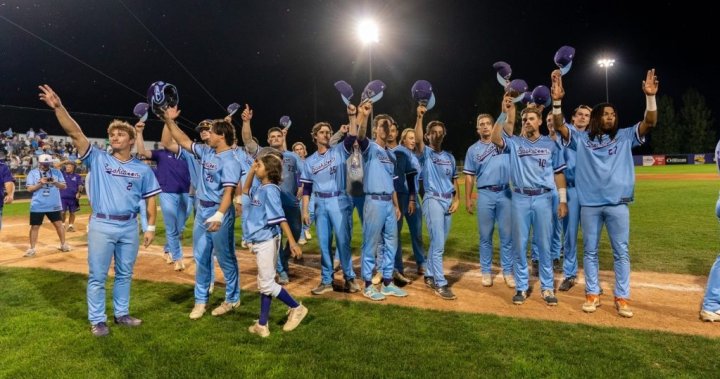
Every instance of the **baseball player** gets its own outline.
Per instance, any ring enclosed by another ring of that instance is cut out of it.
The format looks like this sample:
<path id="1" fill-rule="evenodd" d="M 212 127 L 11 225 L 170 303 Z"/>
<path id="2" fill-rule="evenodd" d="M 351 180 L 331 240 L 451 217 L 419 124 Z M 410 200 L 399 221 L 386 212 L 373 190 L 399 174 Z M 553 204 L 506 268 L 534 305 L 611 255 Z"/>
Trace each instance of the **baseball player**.
<path id="1" fill-rule="evenodd" d="M 301 158 L 304 168 L 304 162 L 307 156 L 307 150 L 305 144 L 302 142 L 295 142 L 292 146 L 292 150 Z M 310 230 L 310 225 L 303 225 L 303 233 L 298 241 L 299 244 L 302 245 L 306 244 L 308 240 L 312 240 L 312 236 Z M 314 221 L 314 198 L 311 194 L 309 207 L 310 215 L 310 223 L 312 224 Z"/>
<path id="2" fill-rule="evenodd" d="M 332 291 L 333 261 L 333 256 L 330 250 L 333 233 L 345 280 L 344 290 L 352 293 L 360 291 L 359 287 L 355 281 L 355 275 L 352 265 L 350 246 L 352 218 L 352 208 L 351 201 L 346 192 L 346 176 L 345 163 L 352 150 L 352 141 L 349 140 L 331 147 L 329 143 L 332 132 L 331 126 L 325 122 L 320 122 L 313 126 L 311 134 L 317 146 L 317 151 L 305 160 L 304 168 L 301 172 L 301 181 L 303 185 L 303 220 L 306 225 L 310 224 L 309 205 L 310 194 L 315 197 L 315 219 L 318 242 L 321 252 L 321 280 L 319 285 L 310 292 L 316 295 L 320 295 Z M 348 115 L 354 119 L 357 110 L 351 103 L 348 107 Z"/>
<path id="3" fill-rule="evenodd" d="M 91 146 L 87 138 L 62 104 L 58 95 L 47 84 L 39 87 L 42 92 L 39 96 L 54 112 L 61 126 L 77 146 L 80 158 L 93 172 L 88 181 L 93 192 L 87 192 L 93 209 L 89 224 L 88 239 L 88 254 L 89 274 L 87 290 L 89 320 L 92 334 L 99 337 L 109 334 L 105 309 L 105 284 L 111 260 L 115 262 L 113 293 L 114 322 L 118 325 L 135 327 L 140 325 L 142 321 L 129 315 L 130 287 L 134 264 L 138 253 L 139 241 L 136 218 L 139 198 L 147 198 L 149 229 L 144 235 L 144 246 L 149 246 L 155 235 L 155 197 L 161 190 L 150 168 L 131 156 L 135 135 L 134 128 L 126 122 L 115 120 L 108 127 L 109 140 L 113 150 L 111 154 Z"/>
<path id="4" fill-rule="evenodd" d="M 278 127 L 268 129 L 267 140 L 269 147 L 278 150 L 283 155 L 283 164 L 282 179 L 280 183 L 282 207 L 287 222 L 293 234 L 293 239 L 297 241 L 303 233 L 298 195 L 302 193 L 299 184 L 299 180 L 303 166 L 303 160 L 293 152 L 286 150 L 286 132 Z M 289 284 L 288 267 L 288 262 L 291 254 L 289 240 L 279 252 L 277 272 L 279 284 Z M 247 104 L 241 116 L 243 121 L 242 132 L 243 141 L 247 149 L 252 150 L 257 147 L 252 138 L 251 121 L 253 113 Z"/>
<path id="5" fill-rule="evenodd" d="M 65 239 L 65 230 L 63 226 L 61 213 L 62 205 L 60 194 L 60 190 L 66 188 L 65 180 L 61 171 L 51 167 L 52 161 L 52 157 L 47 154 L 43 154 L 38 157 L 38 167 L 29 172 L 26 179 L 26 188 L 32 195 L 30 210 L 30 223 L 31 227 L 29 233 L 30 247 L 25 253 L 24 257 L 33 257 L 36 253 L 35 248 L 37 241 L 39 230 L 46 215 L 56 230 L 61 243 L 59 250 L 66 252 L 71 250 Z"/>
<path id="6" fill-rule="evenodd" d="M 476 120 L 476 131 L 480 139 L 468 148 L 465 159 L 463 172 L 465 173 L 465 202 L 467 212 L 471 214 L 475 211 L 472 198 L 473 187 L 477 187 L 477 203 L 476 207 L 479 238 L 479 253 L 482 278 L 482 285 L 487 287 L 492 286 L 493 282 L 491 270 L 493 250 L 492 240 L 495 222 L 497 223 L 500 240 L 500 260 L 504 281 L 508 287 L 514 288 L 513 267 L 514 257 L 512 249 L 511 198 L 509 183 L 509 150 L 500 150 L 490 139 L 495 118 L 489 114 L 479 114 Z"/>
<path id="7" fill-rule="evenodd" d="M 375 133 L 375 141 L 369 141 L 366 137 L 366 129 L 367 121 L 371 114 L 372 106 L 371 102 L 365 102 L 359 106 L 358 124 L 360 125 L 357 138 L 351 130 L 347 139 L 354 144 L 356 137 L 363 156 L 364 164 L 364 183 L 363 190 L 365 194 L 364 211 L 365 217 L 362 225 L 363 241 L 361 246 L 362 256 L 361 272 L 365 285 L 364 296 L 375 301 L 384 300 L 386 296 L 404 297 L 408 294 L 393 283 L 393 271 L 398 237 L 397 222 L 402 216 L 394 189 L 395 169 L 395 155 L 387 149 L 386 144 L 392 119 L 386 114 L 377 115 L 373 121 Z M 373 270 L 376 265 L 376 252 L 381 241 L 378 266 L 383 281 L 379 292 L 372 282 Z"/>
<path id="8" fill-rule="evenodd" d="M 62 172 L 67 188 L 60 190 L 62 209 L 62 218 L 63 226 L 67 225 L 66 232 L 75 232 L 74 223 L 76 215 L 76 212 L 80 210 L 79 199 L 84 188 L 84 181 L 82 177 L 75 172 L 76 166 L 75 161 L 68 160 L 64 164 L 64 171 Z M 70 222 L 66 224 L 66 219 Z M 68 212 L 69 213 L 69 221 L 68 219 Z"/>
<path id="9" fill-rule="evenodd" d="M 574 286 L 577 279 L 578 264 L 577 259 L 577 243 L 580 220 L 580 206 L 575 185 L 576 150 L 565 148 L 563 150 L 566 166 L 565 174 L 567 183 L 568 215 L 562 221 L 562 229 L 564 238 L 563 281 L 559 287 L 559 291 L 568 291 Z M 585 131 L 588 125 L 592 108 L 586 105 L 580 105 L 575 110 L 572 117 L 572 124 L 575 129 L 580 132 Z"/>
<path id="10" fill-rule="evenodd" d="M 559 302 L 554 293 L 554 281 L 550 246 L 553 218 L 553 189 L 557 188 L 560 199 L 558 216 L 563 217 L 567 214 L 565 178 L 563 172 L 565 165 L 561 152 L 556 143 L 548 137 L 540 134 L 539 129 L 543 121 L 541 111 L 535 107 L 527 107 L 521 113 L 523 129 L 523 136 L 513 136 L 503 132 L 504 126 L 514 125 L 515 117 L 515 106 L 510 95 L 505 93 L 502 104 L 502 113 L 492 130 L 491 140 L 500 150 L 509 150 L 510 176 L 513 186 L 511 205 L 512 229 L 512 242 L 515 255 L 515 268 L 516 294 L 512 300 L 515 305 L 523 304 L 528 297 L 529 291 L 527 258 L 525 252 L 531 227 L 538 240 L 539 266 L 539 273 L 541 288 L 541 295 L 547 305 L 554 306 Z"/>
<path id="11" fill-rule="evenodd" d="M 262 337 L 268 337 L 270 333 L 268 323 L 272 298 L 276 297 L 289 307 L 287 321 L 283 327 L 283 331 L 291 331 L 295 329 L 308 313 L 308 309 L 296 300 L 279 284 L 274 281 L 276 266 L 277 252 L 281 244 L 280 229 L 285 233 L 292 256 L 297 257 L 301 256 L 302 252 L 293 235 L 283 212 L 282 201 L 282 191 L 278 185 L 286 168 L 281 157 L 271 153 L 258 158 L 251 168 L 243 188 L 243 192 L 249 195 L 252 199 L 246 211 L 248 215 L 243 225 L 243 231 L 251 247 L 251 251 L 255 254 L 258 268 L 258 288 L 261 294 L 261 304 L 260 317 L 253 325 L 249 327 L 249 331 Z M 250 192 L 254 178 L 260 180 L 261 184 L 254 192 Z"/>
<path id="12" fill-rule="evenodd" d="M 401 213 L 407 221 L 410 234 L 414 257 L 418 268 L 424 265 L 425 254 L 422 242 L 422 219 L 421 212 L 417 205 L 417 175 L 420 169 L 419 162 L 414 152 L 414 146 L 411 151 L 407 146 L 398 144 L 398 130 L 397 123 L 391 119 L 387 143 L 387 147 L 395 156 L 396 161 L 394 187 Z M 393 278 L 401 283 L 409 284 L 411 280 L 405 276 L 400 235 L 403 224 L 403 216 L 397 222 L 398 235 L 394 266 Z M 412 134 L 412 144 L 414 145 L 414 131 L 408 127 L 408 133 L 402 132 L 406 138 L 408 134 Z"/>
<path id="13" fill-rule="evenodd" d="M 8 167 L 4 163 L 0 162 L 0 183 L 3 183 L 0 186 L 0 196 L 3 200 L 0 204 L 0 230 L 2 227 L 2 212 L 4 204 L 12 203 L 14 199 L 15 186 L 14 182 L 14 178 L 11 172 Z"/>
<path id="14" fill-rule="evenodd" d="M 187 212 L 189 199 L 190 175 L 187 162 L 181 158 L 179 152 L 172 152 L 166 148 L 155 150 L 149 150 L 145 149 L 143 134 L 145 124 L 141 122 L 136 125 L 136 148 L 139 156 L 157 163 L 156 175 L 162 189 L 159 197 L 160 205 L 166 230 L 166 243 L 164 247 L 164 253 L 168 264 L 174 263 L 174 271 L 181 271 L 185 269 L 182 250 L 182 236 L 188 216 Z"/>
<path id="15" fill-rule="evenodd" d="M 443 258 L 445 245 L 451 224 L 451 214 L 455 212 L 459 205 L 459 191 L 456 168 L 456 162 L 454 156 L 448 152 L 442 150 L 442 143 L 446 135 L 445 125 L 439 121 L 432 121 L 427 124 L 427 134 L 428 146 L 424 143 L 423 118 L 427 108 L 423 105 L 419 105 L 416 110 L 417 117 L 415 127 L 419 158 L 422 168 L 421 175 L 425 190 L 422 206 L 427 228 L 430 234 L 430 245 L 428 250 L 427 265 L 424 281 L 427 286 L 434 290 L 435 294 L 446 300 L 454 300 L 457 296 L 451 291 L 443 271 Z"/>
<path id="16" fill-rule="evenodd" d="M 165 126 L 170 130 L 172 138 L 184 149 L 194 154 L 200 161 L 200 173 L 196 193 L 198 207 L 193 230 L 193 252 L 196 265 L 195 291 L 195 305 L 189 317 L 194 320 L 201 318 L 206 311 L 211 281 L 211 265 L 213 248 L 226 281 L 225 301 L 211 312 L 213 316 L 220 316 L 240 306 L 239 272 L 234 246 L 234 207 L 232 206 L 233 194 L 241 175 L 241 167 L 234 155 L 234 151 L 231 147 L 234 139 L 234 127 L 224 120 L 213 120 L 207 145 L 193 142 L 177 125 L 174 120 L 179 116 L 180 111 L 175 107 L 168 107 L 164 114 Z"/>
<path id="17" fill-rule="evenodd" d="M 603 224 L 607 228 L 613 252 L 615 277 L 614 302 L 619 315 L 628 318 L 634 316 L 629 304 L 630 290 L 629 225 L 629 203 L 633 202 L 634 186 L 634 167 L 632 157 L 632 148 L 644 143 L 644 137 L 657 123 L 657 106 L 655 96 L 659 88 L 655 70 L 651 68 L 641 86 L 646 97 L 646 111 L 643 120 L 629 128 L 619 129 L 615 107 L 607 103 L 596 104 L 591 113 L 588 130 L 583 132 L 568 127 L 563 121 L 560 102 L 564 96 L 561 74 L 558 69 L 551 74 L 554 124 L 570 148 L 577 151 L 575 182 L 579 199 L 584 245 L 584 265 L 586 285 L 586 300 L 582 308 L 584 312 L 594 313 L 600 304 L 600 288 L 598 280 L 598 245 Z"/>
<path id="18" fill-rule="evenodd" d="M 704 296 L 700 313 L 700 319 L 704 321 L 711 322 L 720 321 L 720 256 L 719 254 L 709 273 L 705 296 Z M 720 173 L 720 142 L 719 140 L 715 150 L 715 160 Z M 720 221 L 720 197 L 716 203 L 716 216 Z"/>
<path id="19" fill-rule="evenodd" d="M 425 274 L 426 260 L 426 254 L 423 246 L 422 229 L 423 218 L 419 198 L 420 192 L 419 179 L 422 169 L 416 153 L 416 138 L 414 128 L 407 128 L 402 131 L 400 138 L 401 145 L 406 151 L 412 166 L 417 173 L 411 180 L 410 176 L 406 176 L 408 189 L 414 188 L 416 194 L 412 202 L 408 193 L 408 205 L 404 214 L 407 221 L 412 243 L 413 253 L 416 264 L 417 273 L 419 277 Z M 404 203 L 400 200 L 402 195 L 398 195 L 401 211 Z M 402 264 L 402 259 L 399 264 L 396 255 L 396 269 Z M 398 230 L 400 236 L 402 224 Z M 413 212 L 410 211 L 414 208 Z"/>

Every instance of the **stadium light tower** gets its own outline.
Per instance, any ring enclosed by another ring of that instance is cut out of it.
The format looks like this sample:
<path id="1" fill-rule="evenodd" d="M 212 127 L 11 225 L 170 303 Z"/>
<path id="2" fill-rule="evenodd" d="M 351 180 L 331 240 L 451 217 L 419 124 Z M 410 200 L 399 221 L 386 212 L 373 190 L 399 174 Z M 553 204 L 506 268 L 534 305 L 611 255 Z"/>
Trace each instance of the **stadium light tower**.
<path id="1" fill-rule="evenodd" d="M 613 59 L 608 58 L 604 58 L 599 60 L 597 62 L 599 66 L 605 69 L 605 77 L 606 97 L 606 102 L 609 103 L 608 77 L 608 69 L 614 65 L 615 60 Z"/>
<path id="2" fill-rule="evenodd" d="M 369 61 L 369 80 L 372 81 L 372 43 L 379 43 L 379 31 L 378 26 L 376 22 L 370 19 L 366 19 L 359 22 L 357 29 L 357 34 L 359 38 L 363 45 L 367 46 Z"/>

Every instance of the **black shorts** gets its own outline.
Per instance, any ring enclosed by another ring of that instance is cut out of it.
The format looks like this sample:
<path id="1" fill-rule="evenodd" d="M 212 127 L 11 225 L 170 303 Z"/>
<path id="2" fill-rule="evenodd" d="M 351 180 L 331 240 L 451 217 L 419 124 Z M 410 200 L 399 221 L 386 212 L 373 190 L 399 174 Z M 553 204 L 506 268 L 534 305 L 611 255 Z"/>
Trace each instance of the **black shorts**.
<path id="1" fill-rule="evenodd" d="M 51 212 L 30 212 L 30 225 L 42 225 L 43 220 L 45 215 L 51 222 L 62 221 L 61 211 L 53 211 Z"/>

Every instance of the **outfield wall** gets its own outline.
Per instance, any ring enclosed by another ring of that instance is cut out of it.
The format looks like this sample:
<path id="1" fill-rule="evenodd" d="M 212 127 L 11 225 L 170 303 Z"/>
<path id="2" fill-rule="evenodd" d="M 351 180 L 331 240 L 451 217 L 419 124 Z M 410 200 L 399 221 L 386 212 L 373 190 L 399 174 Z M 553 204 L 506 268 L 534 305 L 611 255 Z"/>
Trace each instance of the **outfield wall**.
<path id="1" fill-rule="evenodd" d="M 657 166 L 668 165 L 691 164 L 714 164 L 715 162 L 713 153 L 707 153 L 703 154 L 683 154 L 635 155 L 633 156 L 634 166 Z"/>

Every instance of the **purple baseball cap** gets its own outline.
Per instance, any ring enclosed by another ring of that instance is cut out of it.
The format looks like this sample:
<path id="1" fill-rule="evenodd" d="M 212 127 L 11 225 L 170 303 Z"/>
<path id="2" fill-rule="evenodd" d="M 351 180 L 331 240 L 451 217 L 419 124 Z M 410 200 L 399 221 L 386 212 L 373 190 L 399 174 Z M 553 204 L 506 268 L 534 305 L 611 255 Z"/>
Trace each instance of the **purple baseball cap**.
<path id="1" fill-rule="evenodd" d="M 386 88 L 385 84 L 380 80 L 373 80 L 367 84 L 362 93 L 361 98 L 361 103 L 367 101 L 374 103 L 378 101 L 382 98 L 384 89 Z"/>
<path id="2" fill-rule="evenodd" d="M 523 96 L 521 100 L 519 101 L 523 104 L 527 104 L 531 102 L 532 102 L 531 92 L 527 91 L 523 93 Z"/>
<path id="3" fill-rule="evenodd" d="M 413 85 L 411 89 L 411 95 L 414 100 L 420 104 L 424 105 L 428 111 L 433 108 L 435 104 L 435 98 L 432 87 L 431 83 L 425 80 L 417 80 Z"/>
<path id="4" fill-rule="evenodd" d="M 571 68 L 573 59 L 575 54 L 575 50 L 573 47 L 565 45 L 560 48 L 554 55 L 554 60 L 555 64 L 559 67 L 562 75 L 565 75 Z"/>
<path id="5" fill-rule="evenodd" d="M 528 85 L 524 80 L 520 79 L 514 79 L 508 83 L 505 87 L 505 91 L 515 98 L 512 101 L 516 103 L 521 101 L 524 96 L 524 92 L 528 91 Z"/>
<path id="6" fill-rule="evenodd" d="M 135 106 L 133 110 L 134 115 L 139 118 L 140 123 L 141 122 L 145 122 L 147 120 L 149 108 L 149 104 L 144 102 L 140 102 L 135 105 Z"/>
<path id="7" fill-rule="evenodd" d="M 542 105 L 546 107 L 550 105 L 552 101 L 549 88 L 543 85 L 537 85 L 533 90 L 531 94 L 531 102 L 537 105 Z"/>
<path id="8" fill-rule="evenodd" d="M 501 86 L 505 87 L 509 81 L 512 74 L 512 70 L 510 65 L 503 61 L 498 61 L 493 64 L 493 67 L 496 71 L 496 77 Z"/>
<path id="9" fill-rule="evenodd" d="M 292 124 L 292 122 L 289 116 L 288 116 L 285 115 L 280 118 L 279 123 L 283 128 L 289 128 Z"/>
<path id="10" fill-rule="evenodd" d="M 229 116 L 233 116 L 240 108 L 241 107 L 240 104 L 236 103 L 233 103 L 229 105 L 228 104 L 227 111 L 229 115 Z"/>
<path id="11" fill-rule="evenodd" d="M 149 86 L 147 93 L 147 98 L 152 110 L 158 117 L 162 117 L 163 112 L 166 108 L 176 106 L 179 101 L 179 95 L 177 89 L 174 85 L 160 81 L 156 81 Z"/>
<path id="12" fill-rule="evenodd" d="M 350 100 L 353 96 L 354 92 L 351 86 L 346 81 L 342 80 L 341 80 L 334 83 L 335 88 L 340 92 L 342 100 L 347 105 L 345 106 L 349 105 L 350 101 Z"/>

